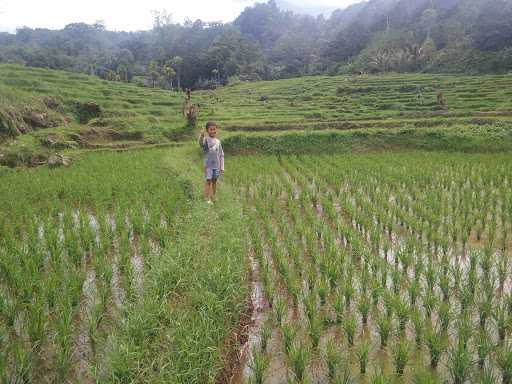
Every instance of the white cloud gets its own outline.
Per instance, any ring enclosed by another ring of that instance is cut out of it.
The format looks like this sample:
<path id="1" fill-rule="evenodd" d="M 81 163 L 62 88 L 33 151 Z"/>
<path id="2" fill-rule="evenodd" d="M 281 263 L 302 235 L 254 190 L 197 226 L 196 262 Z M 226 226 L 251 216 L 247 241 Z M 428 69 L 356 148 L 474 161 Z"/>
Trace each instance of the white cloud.
<path id="1" fill-rule="evenodd" d="M 141 30 L 150 29 L 152 25 L 151 10 L 160 10 L 164 9 L 173 14 L 173 20 L 181 22 L 187 17 L 193 20 L 200 19 L 207 21 L 231 21 L 247 6 L 253 4 L 253 0 L 160 0 L 147 0 L 143 2 L 136 2 L 116 0 L 90 0 L 86 1 L 54 0 L 0 0 L 0 27 L 0 31 L 5 30 L 13 31 L 17 27 L 25 26 L 57 29 L 73 22 L 81 22 L 92 23 L 98 20 L 104 20 L 108 29 L 117 30 Z M 344 6 L 347 0 L 294 0 L 290 1 L 307 5 Z"/>

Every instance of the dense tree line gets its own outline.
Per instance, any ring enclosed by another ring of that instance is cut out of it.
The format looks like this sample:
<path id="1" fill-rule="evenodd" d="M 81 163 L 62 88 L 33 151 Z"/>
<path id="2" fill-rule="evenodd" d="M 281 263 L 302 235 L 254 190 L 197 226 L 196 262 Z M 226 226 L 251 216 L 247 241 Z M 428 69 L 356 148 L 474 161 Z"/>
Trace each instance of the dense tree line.
<path id="1" fill-rule="evenodd" d="M 329 18 L 301 15 L 280 9 L 274 0 L 257 4 L 247 8 L 231 23 L 207 23 L 200 20 L 174 24 L 170 16 L 163 13 L 154 13 L 154 27 L 151 31 L 131 32 L 111 32 L 99 23 L 91 25 L 82 23 L 71 24 L 60 30 L 21 28 L 14 34 L 0 33 L 0 62 L 13 63 L 88 73 L 110 80 L 138 82 L 150 86 L 169 88 L 198 87 L 212 87 L 232 81 L 282 78 L 323 73 L 409 71 L 454 72 L 506 72 L 512 70 L 512 2 L 508 0 L 370 0 L 334 12 Z"/>

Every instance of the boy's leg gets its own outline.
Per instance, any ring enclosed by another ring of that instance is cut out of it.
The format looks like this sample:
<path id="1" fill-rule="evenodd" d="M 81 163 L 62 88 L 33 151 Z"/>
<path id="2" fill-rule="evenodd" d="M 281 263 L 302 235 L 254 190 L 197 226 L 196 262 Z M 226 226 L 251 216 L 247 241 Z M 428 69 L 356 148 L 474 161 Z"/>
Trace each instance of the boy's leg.
<path id="1" fill-rule="evenodd" d="M 206 180 L 205 187 L 205 197 L 207 201 L 211 201 L 212 197 L 212 178 L 211 169 L 210 169 L 205 166 L 205 176 Z"/>
<path id="2" fill-rule="evenodd" d="M 207 200 L 211 200 L 212 190 L 212 182 L 211 180 L 207 180 L 205 184 L 205 197 Z"/>
<path id="3" fill-rule="evenodd" d="M 214 198 L 216 194 L 217 186 L 217 179 L 213 179 L 212 182 L 211 186 L 212 190 L 212 198 Z"/>

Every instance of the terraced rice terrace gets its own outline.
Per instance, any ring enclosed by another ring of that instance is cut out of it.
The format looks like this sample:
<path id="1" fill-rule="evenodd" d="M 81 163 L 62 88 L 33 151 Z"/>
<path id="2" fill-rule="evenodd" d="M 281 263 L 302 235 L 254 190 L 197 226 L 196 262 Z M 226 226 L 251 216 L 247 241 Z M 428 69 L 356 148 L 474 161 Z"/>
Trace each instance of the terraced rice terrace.
<path id="1" fill-rule="evenodd" d="M 512 76 L 473 76 L 419 75 L 406 75 L 313 77 L 236 85 L 220 89 L 210 99 L 210 109 L 204 112 L 225 124 L 227 131 L 255 131 L 316 128 L 368 128 L 411 126 L 426 127 L 467 123 L 472 124 L 492 123 L 498 120 L 509 120 L 512 115 Z M 446 110 L 440 110 L 437 101 L 437 95 L 441 92 L 446 102 Z"/>
<path id="2" fill-rule="evenodd" d="M 199 126 L 210 119 L 218 122 L 226 156 L 226 175 L 220 179 L 218 200 L 211 206 L 203 200 L 203 164 L 193 128 L 187 125 L 182 110 L 185 95 L 56 71 L 0 65 L 0 132 L 17 132 L 0 138 L 0 171 L 0 381 L 10 383 L 358 383 L 512 383 L 512 291 L 510 258 L 512 251 L 511 151 L 512 147 L 512 76 L 407 75 L 310 77 L 269 82 L 240 83 L 210 91 L 192 91 L 192 102 L 199 106 Z M 48 168 L 45 159 L 54 155 L 70 156 L 69 167 Z"/>

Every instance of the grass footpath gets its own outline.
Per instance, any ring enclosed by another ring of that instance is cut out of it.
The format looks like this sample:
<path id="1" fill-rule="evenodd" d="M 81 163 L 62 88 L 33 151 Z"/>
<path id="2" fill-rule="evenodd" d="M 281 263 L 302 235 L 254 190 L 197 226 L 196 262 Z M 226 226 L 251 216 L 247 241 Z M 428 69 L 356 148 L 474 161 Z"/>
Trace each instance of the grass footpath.
<path id="1" fill-rule="evenodd" d="M 149 273 L 143 301 L 127 311 L 128 315 L 118 332 L 114 336 L 114 347 L 108 356 L 107 375 L 101 380 L 115 383 L 144 382 L 189 383 L 213 383 L 223 368 L 223 359 L 228 353 L 227 341 L 239 322 L 247 292 L 243 228 L 239 224 L 241 220 L 241 209 L 228 185 L 221 183 L 218 202 L 215 207 L 207 206 L 202 199 L 200 161 L 194 148 L 179 149 L 179 154 L 166 157 L 164 161 L 179 174 L 185 184 L 190 186 L 191 197 L 189 213 L 179 220 L 173 246 L 157 260 Z"/>

